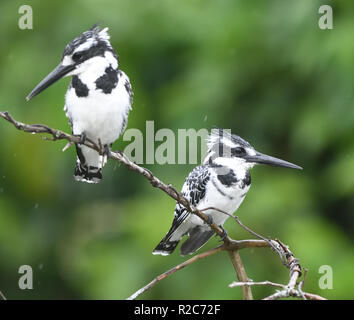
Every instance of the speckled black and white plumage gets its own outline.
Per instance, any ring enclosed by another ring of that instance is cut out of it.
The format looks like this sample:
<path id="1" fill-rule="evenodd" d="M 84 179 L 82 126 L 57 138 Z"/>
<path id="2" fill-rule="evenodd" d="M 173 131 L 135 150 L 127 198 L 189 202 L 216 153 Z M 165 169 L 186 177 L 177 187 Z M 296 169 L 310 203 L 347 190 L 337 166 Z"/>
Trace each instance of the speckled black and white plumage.
<path id="1" fill-rule="evenodd" d="M 224 222 L 237 210 L 244 199 L 250 187 L 251 181 L 250 169 L 256 164 L 261 164 L 298 169 L 302 168 L 289 162 L 266 155 L 257 151 L 246 141 L 240 137 L 222 129 L 213 129 L 207 141 L 208 151 L 202 165 L 195 168 L 187 177 L 182 189 L 182 193 L 190 203 L 210 217 L 216 224 L 223 226 Z M 180 204 L 176 204 L 173 223 L 169 231 L 154 250 L 153 254 L 169 255 L 174 251 L 182 237 L 187 235 L 188 239 L 183 243 L 180 250 L 182 255 L 192 254 L 202 247 L 211 237 L 214 233 L 206 223 L 196 215 L 190 213 Z"/>
<path id="2" fill-rule="evenodd" d="M 226 135 L 222 138 L 216 136 L 213 130 L 208 142 L 209 150 L 208 154 L 203 164 L 197 167 L 190 173 L 186 179 L 181 192 L 191 204 L 195 206 L 199 209 L 204 209 L 212 207 L 222 210 L 230 214 L 234 213 L 242 202 L 249 189 L 251 181 L 249 171 L 252 165 L 241 160 L 230 153 L 230 157 L 224 156 L 220 156 L 214 152 L 219 152 L 219 146 L 235 148 L 240 147 L 249 149 L 248 152 L 252 153 L 254 149 L 244 140 L 236 136 L 230 135 Z M 198 216 L 189 213 L 182 204 L 177 204 L 175 209 L 174 218 L 171 229 L 169 231 L 153 252 L 155 254 L 167 255 L 172 253 L 184 235 L 190 236 L 181 246 L 181 254 L 184 255 L 194 253 L 208 241 L 214 233 Z M 215 210 L 209 209 L 204 212 L 211 216 L 214 222 L 222 226 L 228 217 L 227 215 Z"/>

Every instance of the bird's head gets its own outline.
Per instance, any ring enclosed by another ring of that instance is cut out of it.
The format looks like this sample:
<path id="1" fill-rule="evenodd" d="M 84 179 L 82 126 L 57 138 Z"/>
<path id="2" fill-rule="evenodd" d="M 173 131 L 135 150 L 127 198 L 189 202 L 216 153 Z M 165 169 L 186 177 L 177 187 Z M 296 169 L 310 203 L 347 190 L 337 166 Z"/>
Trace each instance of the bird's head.
<path id="1" fill-rule="evenodd" d="M 106 68 L 110 66 L 114 69 L 118 69 L 118 58 L 109 41 L 108 27 L 101 30 L 99 26 L 95 25 L 78 36 L 65 47 L 61 61 L 58 66 L 37 85 L 25 99 L 29 100 L 47 88 L 58 80 L 66 76 L 79 75 L 87 72 L 98 76 L 103 73 Z"/>
<path id="2" fill-rule="evenodd" d="M 225 165 L 227 166 L 243 168 L 247 170 L 258 164 L 263 164 L 280 167 L 284 167 L 296 169 L 302 169 L 301 167 L 286 161 L 270 156 L 264 154 L 257 151 L 246 141 L 240 137 L 232 133 L 228 130 L 225 130 L 216 128 L 212 129 L 207 142 L 208 146 L 208 153 L 204 161 L 204 164 L 211 163 L 218 165 Z"/>

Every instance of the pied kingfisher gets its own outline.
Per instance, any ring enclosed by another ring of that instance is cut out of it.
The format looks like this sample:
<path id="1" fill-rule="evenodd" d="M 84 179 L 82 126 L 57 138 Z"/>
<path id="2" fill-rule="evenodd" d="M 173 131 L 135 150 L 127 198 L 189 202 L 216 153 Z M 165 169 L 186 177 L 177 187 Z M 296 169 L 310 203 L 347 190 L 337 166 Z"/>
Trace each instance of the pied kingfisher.
<path id="1" fill-rule="evenodd" d="M 109 39 L 108 28 L 100 29 L 96 24 L 88 30 L 84 32 L 67 45 L 63 53 L 61 63 L 33 89 L 26 99 L 29 100 L 61 78 L 67 76 L 72 76 L 71 82 L 67 91 L 64 110 L 71 126 L 74 135 L 79 135 L 82 143 L 76 144 L 77 160 L 74 176 L 76 180 L 92 183 L 98 183 L 102 178 L 102 171 L 109 148 L 119 137 L 126 128 L 128 116 L 132 102 L 132 89 L 129 79 L 125 73 L 118 69 L 118 57 L 111 45 Z M 82 145 L 87 138 L 105 147 L 105 156 L 100 156 L 98 152 Z"/>
<path id="2" fill-rule="evenodd" d="M 231 215 L 238 209 L 249 189 L 251 182 L 250 169 L 256 164 L 265 164 L 274 166 L 303 169 L 296 165 L 258 152 L 246 141 L 240 137 L 222 129 L 212 129 L 211 133 L 208 138 L 208 151 L 203 163 L 195 168 L 186 179 L 181 192 L 186 199 L 199 210 L 211 208 L 203 212 L 213 221 L 223 229 L 226 237 L 226 232 L 222 226 L 229 216 L 212 208 L 221 210 Z M 180 250 L 182 255 L 192 254 L 202 247 L 212 236 L 214 232 L 205 222 L 196 215 L 189 213 L 184 206 L 178 203 L 175 209 L 173 222 L 170 230 L 154 250 L 153 254 L 169 255 L 173 252 L 184 235 L 190 236 L 182 245 Z"/>

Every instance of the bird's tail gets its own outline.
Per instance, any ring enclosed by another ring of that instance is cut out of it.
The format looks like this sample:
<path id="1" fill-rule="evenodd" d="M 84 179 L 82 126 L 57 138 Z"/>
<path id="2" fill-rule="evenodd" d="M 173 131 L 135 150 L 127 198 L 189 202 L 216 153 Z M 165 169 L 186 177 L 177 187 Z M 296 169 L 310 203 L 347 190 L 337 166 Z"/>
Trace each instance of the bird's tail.
<path id="1" fill-rule="evenodd" d="M 99 183 L 102 179 L 102 172 L 103 162 L 102 157 L 96 151 L 81 145 L 76 145 L 77 154 L 78 156 L 76 165 L 74 175 L 75 180 L 88 183 Z"/>
<path id="2" fill-rule="evenodd" d="M 156 247 L 153 251 L 154 255 L 160 254 L 161 255 L 168 255 L 172 253 L 175 249 L 183 236 L 188 233 L 189 238 L 183 243 L 180 250 L 182 256 L 193 253 L 200 249 L 212 236 L 214 233 L 214 231 L 209 229 L 209 230 L 201 226 L 195 226 L 191 231 L 187 232 L 181 233 L 178 238 L 176 234 L 176 230 L 170 230 L 167 234 Z"/>
<path id="3" fill-rule="evenodd" d="M 213 235 L 214 231 L 209 229 L 209 230 L 204 228 L 200 226 L 195 226 L 189 233 L 189 237 L 182 245 L 180 250 L 182 256 L 193 253 L 200 249 Z"/>
<path id="4" fill-rule="evenodd" d="M 155 255 L 168 255 L 172 253 L 174 251 L 178 244 L 180 240 L 172 241 L 171 242 L 170 237 L 165 237 L 165 238 L 161 240 L 161 241 L 152 252 Z"/>
<path id="5" fill-rule="evenodd" d="M 152 253 L 155 255 L 168 255 L 172 253 L 175 249 L 183 236 L 184 236 L 185 232 L 185 231 L 181 226 L 181 225 L 176 224 L 174 219 L 174 223 L 173 223 L 171 228 L 166 235 L 160 242 L 153 251 Z"/>
<path id="6" fill-rule="evenodd" d="M 89 166 L 86 165 L 81 163 L 79 159 L 78 158 L 76 165 L 74 175 L 75 180 L 77 181 L 91 183 L 99 183 L 102 179 L 102 169 L 100 168 Z"/>

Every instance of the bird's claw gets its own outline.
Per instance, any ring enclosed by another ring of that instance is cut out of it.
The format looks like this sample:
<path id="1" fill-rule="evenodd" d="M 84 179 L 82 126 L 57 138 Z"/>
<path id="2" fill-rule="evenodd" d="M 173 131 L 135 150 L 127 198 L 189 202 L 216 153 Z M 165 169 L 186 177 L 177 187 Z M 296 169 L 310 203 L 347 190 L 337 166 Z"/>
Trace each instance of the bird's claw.
<path id="1" fill-rule="evenodd" d="M 84 132 L 79 135 L 80 139 L 80 142 L 78 143 L 83 144 L 86 142 L 87 137 L 85 133 Z"/>
<path id="2" fill-rule="evenodd" d="M 224 229 L 222 225 L 219 225 L 219 226 L 222 230 L 223 232 L 221 236 L 220 242 L 225 240 L 225 239 L 228 235 L 227 231 Z"/>
<path id="3" fill-rule="evenodd" d="M 103 150 L 103 155 L 109 157 L 111 153 L 111 151 L 110 147 L 106 144 L 105 143 Z"/>
<path id="4" fill-rule="evenodd" d="M 208 215 L 207 218 L 208 216 L 208 220 L 206 222 L 210 227 L 213 222 L 213 218 L 212 217 Z"/>

